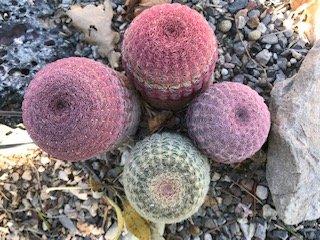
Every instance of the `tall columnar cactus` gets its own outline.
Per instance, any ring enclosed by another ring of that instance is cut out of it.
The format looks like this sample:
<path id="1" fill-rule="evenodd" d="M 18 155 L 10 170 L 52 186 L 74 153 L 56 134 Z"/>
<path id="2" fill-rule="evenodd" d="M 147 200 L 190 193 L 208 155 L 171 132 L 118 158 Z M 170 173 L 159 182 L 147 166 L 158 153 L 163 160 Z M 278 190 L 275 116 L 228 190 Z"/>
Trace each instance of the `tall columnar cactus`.
<path id="1" fill-rule="evenodd" d="M 23 120 L 27 130 L 31 137 L 39 147 L 58 159 L 73 161 L 85 160 L 113 147 L 127 136 L 134 133 L 138 124 L 140 112 L 137 98 L 127 85 L 125 78 L 118 75 L 118 73 L 98 62 L 88 59 L 71 57 L 54 62 L 47 65 L 37 73 L 27 89 L 23 103 Z"/>
<path id="2" fill-rule="evenodd" d="M 248 86 L 237 83 L 225 82 L 212 85 L 208 90 L 197 97 L 189 107 L 187 115 L 187 124 L 189 135 L 203 152 L 209 157 L 219 162 L 226 163 L 233 163 L 240 162 L 250 157 L 260 149 L 267 138 L 270 128 L 270 114 L 264 100 L 253 90 Z"/>
<path id="3" fill-rule="evenodd" d="M 125 33 L 122 49 L 123 59 L 124 66 L 128 75 L 134 82 L 137 88 L 148 102 L 156 107 L 170 109 L 176 109 L 183 106 L 190 100 L 201 90 L 207 87 L 213 73 L 218 56 L 217 51 L 217 42 L 214 33 L 204 17 L 194 10 L 186 6 L 178 4 L 165 4 L 155 6 L 142 12 L 139 16 L 135 18 Z"/>
<path id="4" fill-rule="evenodd" d="M 127 198 L 135 209 L 144 217 L 150 221 L 164 223 L 172 223 L 181 221 L 189 217 L 196 212 L 203 202 L 208 190 L 210 179 L 210 170 L 207 158 L 203 155 L 195 148 L 190 140 L 177 134 L 169 133 L 163 133 L 153 135 L 140 142 L 132 149 L 130 161 L 124 166 L 123 183 Z"/>

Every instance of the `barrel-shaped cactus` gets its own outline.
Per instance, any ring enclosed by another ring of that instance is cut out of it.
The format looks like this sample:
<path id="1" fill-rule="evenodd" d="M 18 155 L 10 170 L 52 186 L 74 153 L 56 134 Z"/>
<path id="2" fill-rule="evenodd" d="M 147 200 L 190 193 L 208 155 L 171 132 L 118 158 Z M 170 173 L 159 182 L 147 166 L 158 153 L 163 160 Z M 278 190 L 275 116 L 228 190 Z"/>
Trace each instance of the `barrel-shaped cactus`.
<path id="1" fill-rule="evenodd" d="M 270 114 L 268 108 L 264 102 L 263 98 L 256 92 L 249 87 L 239 83 L 225 82 L 221 83 L 213 84 L 209 89 L 196 98 L 189 107 L 187 115 L 187 125 L 189 134 L 199 148 L 209 157 L 219 162 L 226 163 L 235 163 L 240 162 L 250 157 L 260 149 L 267 138 L 270 128 Z"/>
<path id="2" fill-rule="evenodd" d="M 125 33 L 122 49 L 124 67 L 130 79 L 134 81 L 135 85 L 145 99 L 152 105 L 159 108 L 174 109 L 180 108 L 193 98 L 197 92 L 208 87 L 217 59 L 217 42 L 213 31 L 204 17 L 194 10 L 186 6 L 178 4 L 164 4 L 152 7 L 144 11 L 137 17 L 133 21 Z"/>
<path id="3" fill-rule="evenodd" d="M 180 135 L 171 133 L 153 134 L 140 142 L 133 148 L 129 162 L 124 166 L 123 182 L 126 195 L 133 207 L 146 219 L 154 222 L 169 223 L 179 222 L 189 217 L 195 213 L 202 204 L 207 193 L 210 180 L 210 169 L 206 157 L 199 152 L 189 139 Z"/>
<path id="4" fill-rule="evenodd" d="M 113 70 L 98 62 L 85 58 L 79 58 L 71 57 L 54 62 L 47 65 L 37 73 L 27 89 L 23 103 L 23 120 L 27 130 L 31 137 L 38 146 L 54 157 L 62 160 L 77 161 L 87 159 L 112 148 L 127 136 L 134 133 L 139 121 L 140 110 L 137 97 L 133 93 L 128 84 L 126 79 Z"/>

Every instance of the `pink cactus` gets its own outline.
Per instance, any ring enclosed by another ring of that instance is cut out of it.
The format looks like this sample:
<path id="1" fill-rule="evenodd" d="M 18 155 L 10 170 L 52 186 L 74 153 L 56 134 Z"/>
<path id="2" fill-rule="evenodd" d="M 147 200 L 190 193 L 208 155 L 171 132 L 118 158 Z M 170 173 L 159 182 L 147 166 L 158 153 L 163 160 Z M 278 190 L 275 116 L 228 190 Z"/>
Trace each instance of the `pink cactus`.
<path id="1" fill-rule="evenodd" d="M 195 99 L 188 109 L 187 118 L 187 123 L 189 134 L 199 148 L 211 158 L 219 162 L 226 163 L 235 163 L 240 162 L 254 155 L 262 146 L 266 140 L 270 129 L 270 114 L 264 100 L 253 90 L 248 86 L 237 83 L 225 82 L 221 83 L 213 84 L 208 90 Z"/>
<path id="2" fill-rule="evenodd" d="M 125 33 L 122 49 L 123 59 L 124 66 L 128 75 L 142 95 L 150 104 L 156 107 L 170 109 L 176 109 L 181 107 L 189 101 L 200 91 L 207 88 L 209 82 L 215 67 L 218 55 L 217 52 L 217 42 L 214 33 L 204 17 L 194 10 L 186 6 L 178 4 L 165 4 L 155 6 L 142 12 L 139 16 L 135 18 Z"/>
<path id="3" fill-rule="evenodd" d="M 113 147 L 127 136 L 134 133 L 138 124 L 140 112 L 138 102 L 136 96 L 125 85 L 125 79 L 120 77 L 115 71 L 98 62 L 89 59 L 72 57 L 56 61 L 56 62 L 49 64 L 39 71 L 31 82 L 26 92 L 23 104 L 23 119 L 28 132 L 37 145 L 54 157 L 63 160 L 76 161 L 85 160 Z"/>

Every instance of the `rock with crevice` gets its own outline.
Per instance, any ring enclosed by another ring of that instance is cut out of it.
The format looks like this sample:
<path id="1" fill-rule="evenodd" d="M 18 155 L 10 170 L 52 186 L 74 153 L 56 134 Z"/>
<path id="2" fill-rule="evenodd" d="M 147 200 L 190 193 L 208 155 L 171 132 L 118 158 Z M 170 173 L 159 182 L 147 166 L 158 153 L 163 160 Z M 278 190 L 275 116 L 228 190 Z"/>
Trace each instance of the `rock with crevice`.
<path id="1" fill-rule="evenodd" d="M 270 136 L 269 143 L 267 171 L 267 178 L 269 186 L 278 215 L 286 224 L 297 224 L 302 221 L 307 220 L 314 220 L 320 217 L 320 107 L 320 42 L 317 42 L 308 54 L 303 63 L 298 73 L 294 77 L 278 83 L 274 86 L 270 108 L 273 124 Z"/>

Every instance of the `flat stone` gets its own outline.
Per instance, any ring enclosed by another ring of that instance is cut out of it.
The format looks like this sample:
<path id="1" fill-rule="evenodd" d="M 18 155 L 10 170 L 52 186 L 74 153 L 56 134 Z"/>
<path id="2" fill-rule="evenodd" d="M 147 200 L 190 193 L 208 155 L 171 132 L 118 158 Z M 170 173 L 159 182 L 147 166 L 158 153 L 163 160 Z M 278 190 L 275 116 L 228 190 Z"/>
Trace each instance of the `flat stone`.
<path id="1" fill-rule="evenodd" d="M 270 109 L 272 117 L 273 126 L 270 134 L 266 177 L 279 217 L 287 224 L 296 224 L 306 220 L 314 220 L 320 217 L 320 115 L 320 71 L 319 67 L 320 63 L 320 42 L 317 42 L 307 55 L 298 73 L 292 78 L 276 83 L 271 94 L 271 102 Z"/>
<path id="2" fill-rule="evenodd" d="M 237 0 L 233 2 L 234 3 L 229 4 L 228 8 L 231 13 L 234 13 L 246 7 L 247 6 L 249 1 L 247 0 Z"/>
<path id="3" fill-rule="evenodd" d="M 272 53 L 266 49 L 264 49 L 256 55 L 256 58 L 257 62 L 258 62 L 263 65 L 267 65 L 267 64 L 270 60 L 272 56 Z"/>

